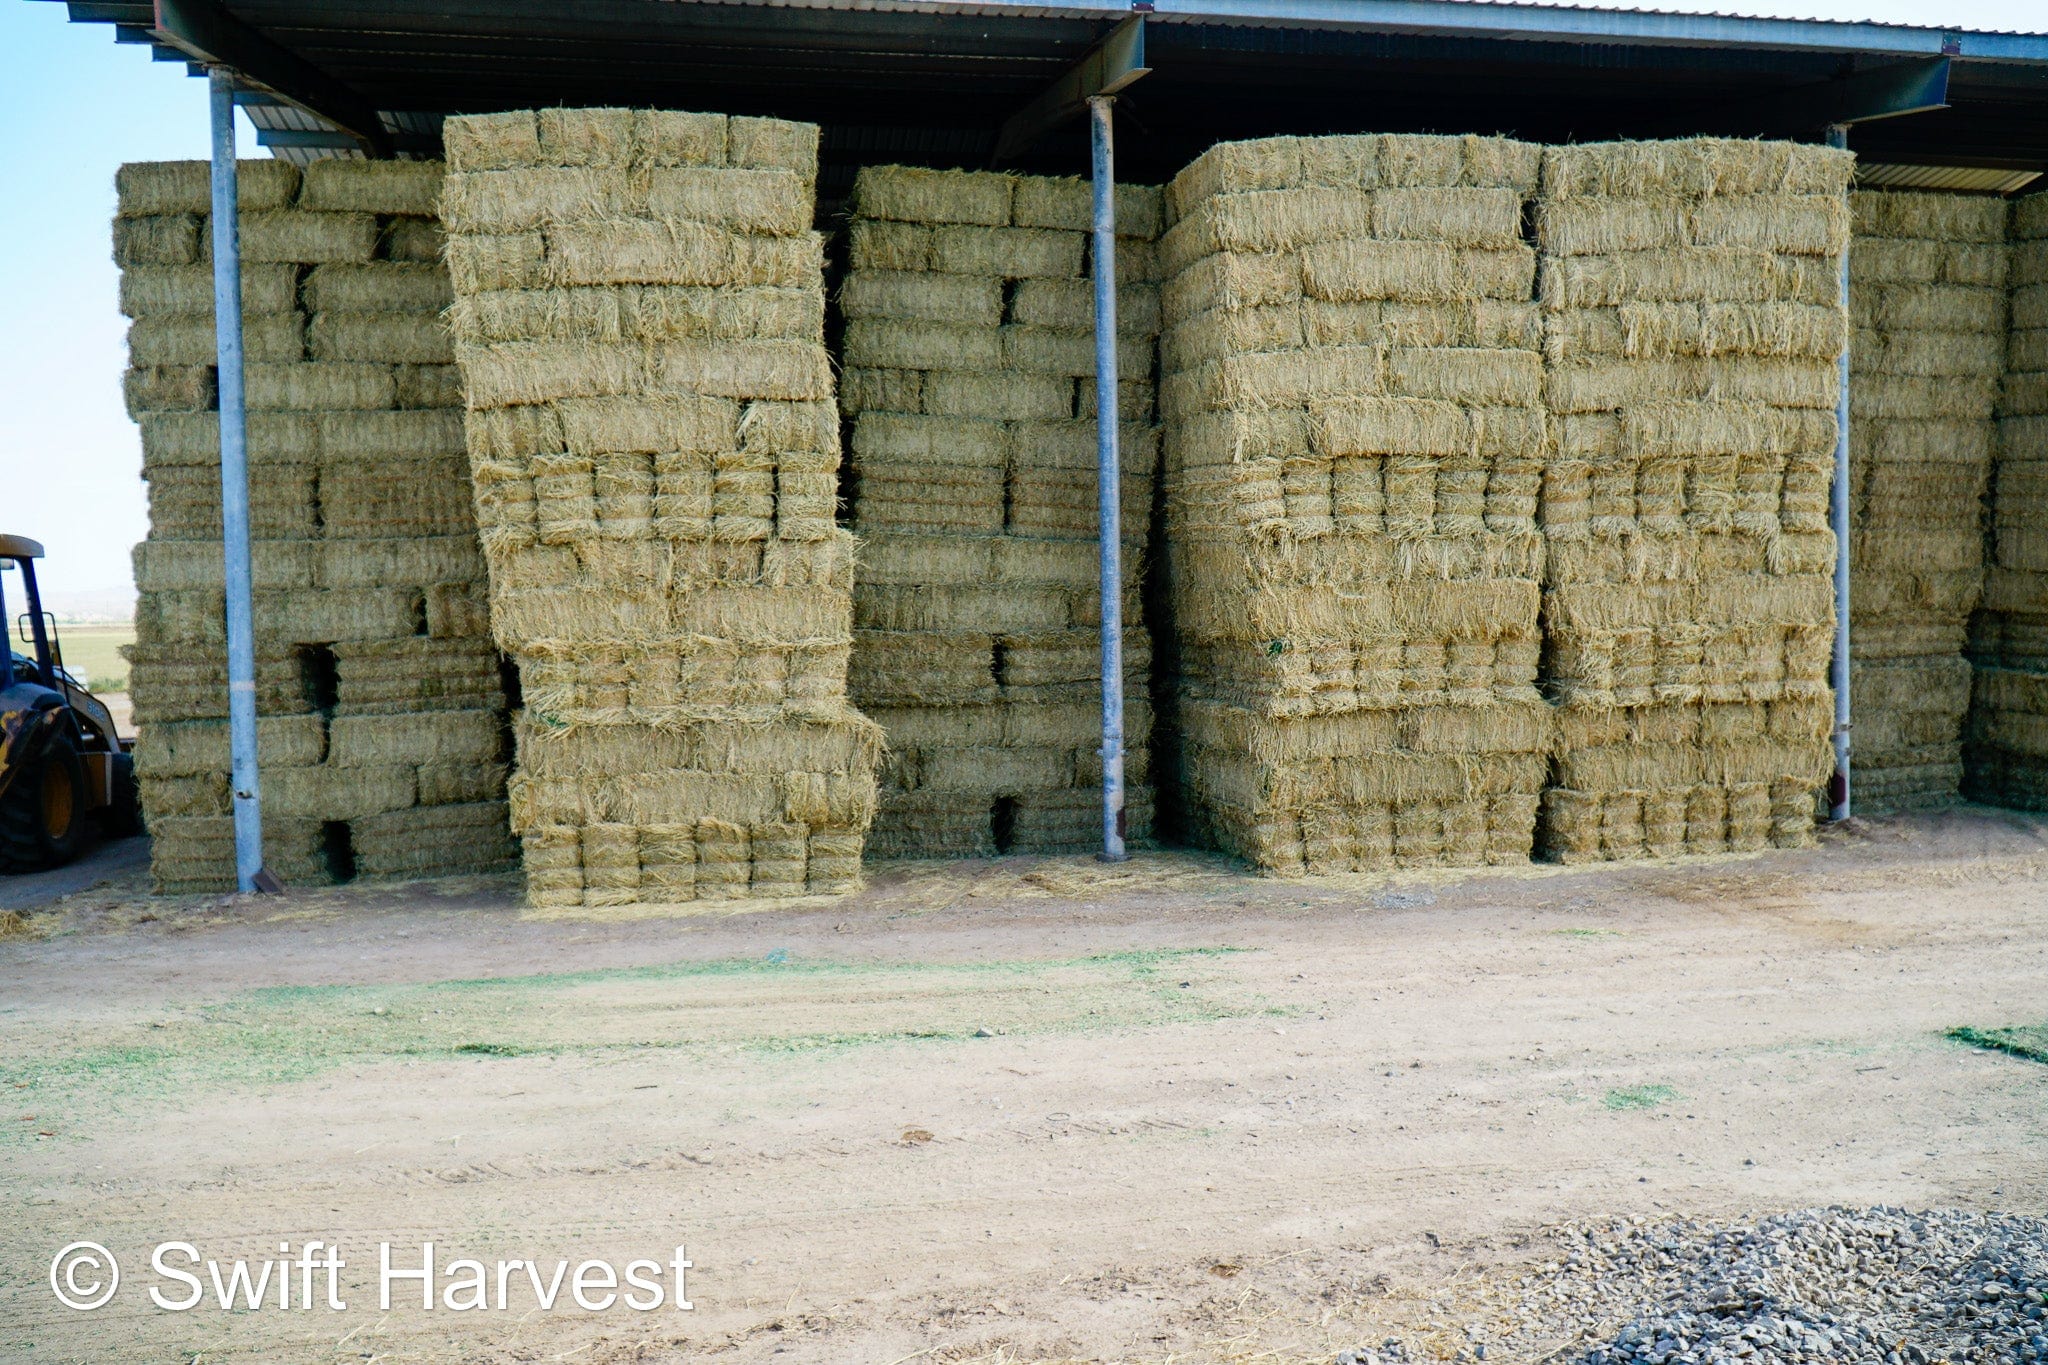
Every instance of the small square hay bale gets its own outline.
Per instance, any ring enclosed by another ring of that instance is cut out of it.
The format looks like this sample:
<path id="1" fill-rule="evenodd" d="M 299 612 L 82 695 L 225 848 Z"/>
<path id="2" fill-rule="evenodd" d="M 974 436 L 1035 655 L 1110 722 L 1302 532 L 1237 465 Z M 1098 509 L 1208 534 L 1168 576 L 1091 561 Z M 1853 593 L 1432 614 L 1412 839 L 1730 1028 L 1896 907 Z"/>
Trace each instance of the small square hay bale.
<path id="1" fill-rule="evenodd" d="M 127 163 L 116 172 L 117 214 L 126 219 L 168 214 L 209 214 L 211 210 L 211 164 L 205 160 Z M 238 210 L 244 214 L 288 208 L 299 191 L 300 169 L 283 161 L 265 158 L 236 161 Z"/>
<path id="2" fill-rule="evenodd" d="M 302 210 L 336 212 L 361 212 L 431 218 L 439 216 L 438 201 L 446 167 L 439 161 L 356 160 L 331 158 L 313 162 L 305 169 L 297 205 Z"/>
<path id="3" fill-rule="evenodd" d="M 969 224 L 1000 227 L 1012 224 L 1012 205 L 1019 177 L 1001 173 L 934 170 L 905 166 L 864 167 L 857 176 L 847 205 L 856 218 L 924 224 Z M 1062 224 L 1025 224 L 1029 226 L 1066 226 Z"/>

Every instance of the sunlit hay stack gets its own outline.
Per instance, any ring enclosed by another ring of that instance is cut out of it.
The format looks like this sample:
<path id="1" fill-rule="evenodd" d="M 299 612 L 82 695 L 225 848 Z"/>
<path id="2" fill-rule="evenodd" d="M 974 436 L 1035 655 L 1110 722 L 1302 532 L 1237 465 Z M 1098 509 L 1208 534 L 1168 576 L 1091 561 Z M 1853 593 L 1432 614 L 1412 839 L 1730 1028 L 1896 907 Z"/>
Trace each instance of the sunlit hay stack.
<path id="1" fill-rule="evenodd" d="M 1702 139 L 1547 148 L 1538 211 L 1548 395 L 1558 447 L 1544 491 L 1546 687 L 1561 704 L 1555 778 L 1545 797 L 1539 844 L 1551 859 L 1581 861 L 1799 844 L 1811 837 L 1816 789 L 1830 772 L 1833 538 L 1827 525 L 1841 354 L 1847 332 L 1837 274 L 1849 234 L 1848 153 L 1788 143 Z"/>
<path id="2" fill-rule="evenodd" d="M 533 906 L 598 906 L 831 893 L 856 886 L 880 733 L 845 700 L 851 625 L 852 538 L 835 527 L 840 422 L 823 337 L 822 253 L 812 225 L 818 129 L 802 123 L 660 111 L 554 109 L 447 120 L 451 172 L 442 202 L 456 302 L 450 315 L 467 393 L 467 431 L 497 639 L 518 664 L 523 701 L 511 798 Z"/>
<path id="3" fill-rule="evenodd" d="M 1537 182 L 1539 148 L 1499 138 L 1361 136 L 1221 144 L 1190 165 L 1166 191 L 1171 226 L 1161 239 L 1167 564 L 1177 654 L 1181 793 L 1192 837 L 1283 874 L 1526 861 L 1550 742 L 1550 714 L 1535 690 L 1542 546 L 1534 515 L 1548 447 L 1533 251 L 1523 239 L 1524 207 Z"/>
<path id="4" fill-rule="evenodd" d="M 1999 436 L 1991 482 L 1989 554 L 1982 605 L 1972 622 L 1969 652 L 1974 668 L 1973 691 L 1965 738 L 1964 793 L 1981 802 L 2048 810 L 2048 198 L 2035 194 L 2011 206 L 2010 334 L 1999 409 Z"/>
<path id="5" fill-rule="evenodd" d="M 1935 805 L 1956 798 L 1961 778 L 1961 731 L 1970 696 L 1971 669 L 1963 653 L 1968 621 L 1983 583 L 1983 502 L 1995 440 L 1994 408 L 2006 350 L 2007 278 L 2006 203 L 1998 198 L 1947 194 L 1860 192 L 1852 195 L 1851 292 L 1851 516 L 1853 760 L 1855 807 L 1871 813 Z"/>
<path id="6" fill-rule="evenodd" d="M 268 866 L 288 883 L 442 874 L 502 867 L 513 854 L 505 804 L 506 716 L 495 651 L 488 638 L 484 584 L 449 336 L 440 316 L 451 300 L 436 214 L 441 165 L 328 160 L 301 172 L 279 161 L 250 161 L 239 167 L 260 759 Z M 162 891 L 220 890 L 234 886 L 224 630 L 217 399 L 207 164 L 133 164 L 120 170 L 114 235 L 123 310 L 131 319 L 127 401 L 140 426 L 150 511 L 150 538 L 136 550 L 137 640 L 130 653 L 142 798 L 152 828 L 154 881 Z"/>
<path id="7" fill-rule="evenodd" d="M 1087 850 L 1101 842 L 1100 691 L 1094 316 L 1090 263 L 1091 187 L 1079 180 L 880 166 L 861 171 L 850 202 L 849 269 L 839 299 L 845 321 L 843 394 L 851 425 L 849 510 L 863 546 L 850 684 L 855 702 L 884 728 L 888 743 L 870 852 L 889 857 Z M 1156 187 L 1119 186 L 1117 201 L 1125 645 L 1127 836 L 1151 833 L 1149 643 L 1139 603 L 1157 454 L 1152 378 L 1159 309 L 1153 255 L 1161 208 Z"/>

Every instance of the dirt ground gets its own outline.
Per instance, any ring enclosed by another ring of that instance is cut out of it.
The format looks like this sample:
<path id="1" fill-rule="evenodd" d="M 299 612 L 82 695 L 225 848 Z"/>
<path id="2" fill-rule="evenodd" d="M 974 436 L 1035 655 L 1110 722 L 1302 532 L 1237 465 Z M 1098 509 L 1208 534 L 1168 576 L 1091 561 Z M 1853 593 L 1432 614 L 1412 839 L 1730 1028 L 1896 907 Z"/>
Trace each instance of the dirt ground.
<path id="1" fill-rule="evenodd" d="M 36 914 L 0 947 L 0 1358 L 42 1361 L 740 1362 L 1305 1361 L 1394 1335 L 1446 1355 L 1558 1220 L 1613 1215 L 1734 1215 L 1831 1202 L 2040 1210 L 2048 1206 L 2048 1066 L 1949 1042 L 1948 1027 L 2038 1024 L 2048 1013 L 2048 818 L 1969 809 L 1838 829 L 1817 850 L 1618 868 L 1277 882 L 1197 854 L 1150 852 L 1117 869 L 1082 858 L 898 865 L 851 899 L 732 914 L 544 920 L 516 909 L 509 880 L 220 900 L 149 901 L 131 870 Z M 515 1287 L 504 1311 L 377 1310 L 376 1246 L 413 1266 L 426 1239 L 441 1257 L 660 1259 L 687 1245 L 691 1311 L 541 1311 Z M 344 1248 L 347 1308 L 164 1311 L 149 1304 L 149 1247 L 182 1239 L 212 1258 L 261 1258 L 317 1237 Z M 112 1248 L 127 1275 L 113 1303 L 80 1313 L 54 1301 L 49 1259 L 78 1238 Z"/>

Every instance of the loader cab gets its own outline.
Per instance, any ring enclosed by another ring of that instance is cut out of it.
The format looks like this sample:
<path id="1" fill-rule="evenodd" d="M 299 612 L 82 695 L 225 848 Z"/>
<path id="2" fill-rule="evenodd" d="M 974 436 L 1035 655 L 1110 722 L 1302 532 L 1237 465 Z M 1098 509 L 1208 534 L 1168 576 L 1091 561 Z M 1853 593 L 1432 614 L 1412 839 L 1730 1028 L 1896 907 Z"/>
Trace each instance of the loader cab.
<path id="1" fill-rule="evenodd" d="M 56 689 L 58 665 L 50 620 L 42 609 L 34 562 L 45 554 L 41 543 L 20 536 L 0 534 L 0 622 L 6 623 L 7 639 L 0 647 L 0 691 L 21 680 Z M 20 592 L 23 611 L 18 619 L 13 613 L 12 591 Z M 17 653 L 17 640 L 33 649 L 31 656 Z"/>

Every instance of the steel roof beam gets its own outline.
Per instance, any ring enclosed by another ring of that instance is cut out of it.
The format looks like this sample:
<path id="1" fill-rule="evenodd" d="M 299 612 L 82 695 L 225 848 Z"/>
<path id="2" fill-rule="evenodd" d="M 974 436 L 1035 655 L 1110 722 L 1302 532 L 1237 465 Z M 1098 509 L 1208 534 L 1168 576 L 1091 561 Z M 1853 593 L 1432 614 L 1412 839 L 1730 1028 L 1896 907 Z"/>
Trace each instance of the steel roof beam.
<path id="1" fill-rule="evenodd" d="M 372 155 L 388 158 L 393 148 L 376 109 L 346 85 L 234 18 L 212 0 L 154 0 L 153 37 L 191 61 L 208 66 L 223 66 L 349 134 Z"/>
<path id="2" fill-rule="evenodd" d="M 1116 94 L 1149 73 L 1145 51 L 1145 16 L 1139 13 L 1124 20 L 1035 99 L 1003 124 L 992 159 L 998 165 L 1017 157 L 1058 124 L 1087 110 L 1090 97 Z"/>
<path id="3" fill-rule="evenodd" d="M 259 145 L 267 147 L 347 150 L 360 150 L 360 142 L 349 134 L 338 130 L 316 129 L 280 129 L 256 128 L 256 137 Z M 438 155 L 441 144 L 437 139 L 415 134 L 387 134 L 395 150 L 426 156 Z"/>
<path id="4" fill-rule="evenodd" d="M 1681 136 L 1704 132 L 1745 136 L 1817 135 L 1830 126 L 1859 124 L 1948 107 L 1949 58 L 1890 63 L 1832 80 L 1810 82 L 1730 99 L 1684 103 L 1664 108 L 1629 131 L 1635 136 Z"/>
<path id="5" fill-rule="evenodd" d="M 1949 58 L 1895 63 L 1831 81 L 1796 86 L 1771 94 L 1718 104 L 1671 116 L 1677 128 L 1717 127 L 1757 134 L 1816 132 L 1833 125 L 1860 124 L 1948 107 Z"/>
<path id="6" fill-rule="evenodd" d="M 66 5 L 67 21 L 73 23 L 103 22 L 121 24 L 148 24 L 152 7 L 147 3 L 101 3 L 84 0 L 71 0 Z"/>

